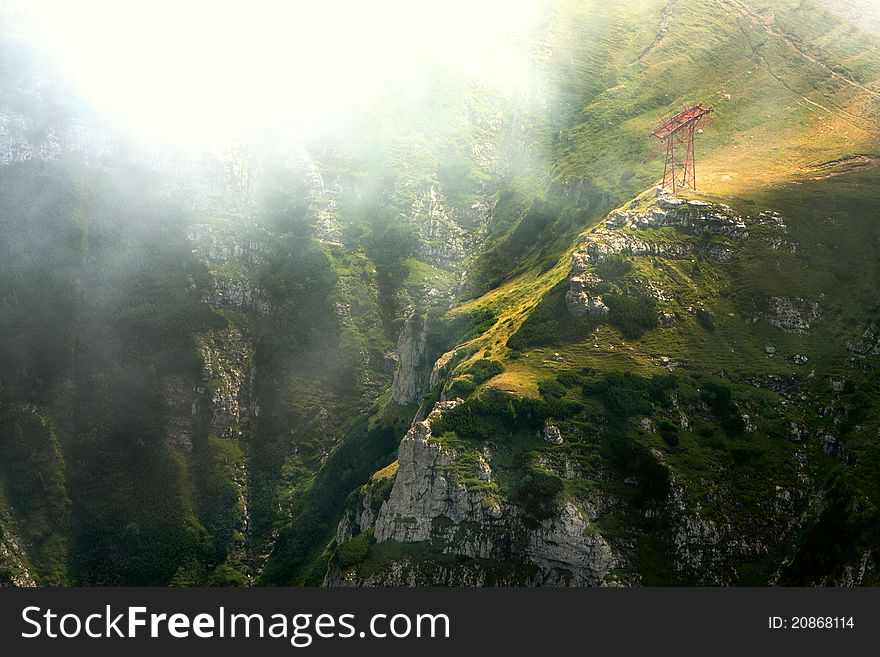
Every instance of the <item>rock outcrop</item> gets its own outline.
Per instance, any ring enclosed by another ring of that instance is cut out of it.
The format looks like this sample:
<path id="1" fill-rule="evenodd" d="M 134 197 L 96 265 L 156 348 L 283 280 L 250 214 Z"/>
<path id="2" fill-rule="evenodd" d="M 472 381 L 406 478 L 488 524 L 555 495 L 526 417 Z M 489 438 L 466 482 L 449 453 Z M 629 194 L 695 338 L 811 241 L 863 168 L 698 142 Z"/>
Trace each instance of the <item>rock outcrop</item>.
<path id="1" fill-rule="evenodd" d="M 376 541 L 428 545 L 443 553 L 480 561 L 452 567 L 430 559 L 412 560 L 405 556 L 362 578 L 355 572 L 330 568 L 325 583 L 329 585 L 408 585 L 444 584 L 455 585 L 513 584 L 598 585 L 613 582 L 612 570 L 620 565 L 622 559 L 600 533 L 592 530 L 591 524 L 598 514 L 598 504 L 585 500 L 560 502 L 555 514 L 540 521 L 528 520 L 521 509 L 491 491 L 499 473 L 492 466 L 493 455 L 487 446 L 474 457 L 473 471 L 465 478 L 459 469 L 462 455 L 431 435 L 431 422 L 444 412 L 461 404 L 461 399 L 438 403 L 425 420 L 415 424 L 400 443 L 397 475 L 390 493 L 373 521 L 368 492 L 363 492 L 355 514 L 342 520 L 337 540 L 344 539 L 359 531 L 372 530 Z M 480 565 L 482 561 L 505 564 L 504 572 L 500 575 Z"/>
<path id="2" fill-rule="evenodd" d="M 814 323 L 821 315 L 821 308 L 817 302 L 801 298 L 771 296 L 766 299 L 756 303 L 757 310 L 756 317 L 762 319 L 771 325 L 787 333 L 803 335 L 809 333 Z"/>
<path id="3" fill-rule="evenodd" d="M 447 470 L 454 462 L 456 453 L 431 440 L 431 421 L 441 413 L 458 405 L 460 400 L 439 402 L 426 419 L 415 424 L 402 441 L 398 453 L 399 467 L 395 484 L 388 502 L 381 509 L 375 525 L 375 536 L 378 541 L 391 539 L 408 543 L 428 540 L 431 536 L 434 518 L 445 517 L 455 523 L 478 523 L 487 518 L 500 517 L 500 510 L 489 503 L 484 504 L 485 497 L 471 494 L 447 474 Z M 486 478 L 492 477 L 488 464 L 482 474 Z"/>
<path id="4" fill-rule="evenodd" d="M 591 293 L 591 286 L 600 281 L 597 277 L 591 273 L 591 261 L 588 255 L 582 252 L 576 251 L 572 257 L 572 270 L 569 280 L 569 288 L 566 293 L 565 300 L 569 312 L 576 317 L 595 316 L 601 316 L 608 313 L 608 309 L 599 295 Z"/>
<path id="5" fill-rule="evenodd" d="M 870 323 L 865 329 L 858 332 L 850 338 L 845 341 L 844 346 L 849 352 L 859 356 L 880 355 L 880 327 L 875 323 Z"/>
<path id="6" fill-rule="evenodd" d="M 732 258 L 739 242 L 750 237 L 750 225 L 767 227 L 770 233 L 784 231 L 785 227 L 777 213 L 765 213 L 754 219 L 742 217 L 725 205 L 678 198 L 663 190 L 658 190 L 657 197 L 641 209 L 616 209 L 608 214 L 603 224 L 588 234 L 572 255 L 572 266 L 565 299 L 569 311 L 574 317 L 603 316 L 608 310 L 598 290 L 603 282 L 600 273 L 602 263 L 612 256 L 637 257 L 653 257 L 674 260 L 684 260 L 703 257 L 719 262 L 727 262 Z M 818 307 L 788 303 L 771 302 L 772 312 L 767 313 L 779 327 L 792 332 L 809 330 L 810 322 L 819 317 Z M 667 301 L 656 282 L 640 280 L 639 284 L 658 301 Z M 676 321 L 674 314 L 661 312 L 661 325 L 668 326 Z"/>
<path id="7" fill-rule="evenodd" d="M 670 259 L 689 259 L 699 254 L 720 261 L 728 261 L 732 256 L 732 243 L 748 236 L 746 221 L 732 212 L 727 206 L 710 204 L 694 200 L 683 200 L 667 194 L 662 194 L 643 211 L 617 209 L 608 214 L 603 226 L 591 232 L 573 253 L 566 302 L 569 312 L 576 317 L 605 315 L 609 312 L 600 295 L 593 291 L 602 281 L 597 272 L 597 266 L 612 255 L 660 257 Z M 653 231 L 669 227 L 682 234 L 705 238 L 700 243 L 686 239 L 677 240 L 659 236 Z"/>
<path id="8" fill-rule="evenodd" d="M 19 539 L 12 529 L 11 522 L 0 513 L 0 587 L 35 587 L 36 583 L 28 567 L 26 554 L 22 547 Z"/>
<path id="9" fill-rule="evenodd" d="M 230 305 L 245 310 L 249 310 L 262 315 L 271 314 L 272 308 L 263 289 L 252 284 L 245 275 L 215 275 L 213 287 L 207 300 L 211 305 L 218 306 Z"/>
<path id="10" fill-rule="evenodd" d="M 261 239 L 234 230 L 229 226 L 225 226 L 208 223 L 196 223 L 187 228 L 187 239 L 193 244 L 193 252 L 200 257 L 206 259 L 224 263 L 235 260 L 252 265 L 262 265 L 270 248 L 267 243 L 269 236 L 264 234 Z"/>
<path id="11" fill-rule="evenodd" d="M 253 412 L 251 397 L 251 362 L 253 354 L 253 348 L 248 338 L 241 329 L 229 329 L 221 331 L 214 331 L 198 338 L 198 347 L 202 358 L 204 387 L 198 392 L 204 392 L 209 396 L 211 405 L 211 431 L 217 435 L 237 439 L 247 427 Z"/>
<path id="12" fill-rule="evenodd" d="M 472 252 L 467 232 L 453 220 L 441 193 L 435 186 L 430 186 L 427 191 L 416 197 L 412 205 L 410 219 L 419 228 L 421 240 L 419 251 L 420 257 L 433 266 L 453 271 L 463 271 L 463 266 Z"/>
<path id="13" fill-rule="evenodd" d="M 66 122 L 53 125 L 37 122 L 31 117 L 16 113 L 0 110 L 0 165 L 11 165 L 33 160 L 46 161 L 54 161 L 65 153 L 77 153 L 89 160 L 105 154 L 109 146 L 105 137 L 95 134 L 82 124 L 74 122 Z"/>
<path id="14" fill-rule="evenodd" d="M 558 445 L 564 442 L 561 432 L 557 426 L 548 422 L 545 425 L 541 433 L 541 438 L 546 442 L 553 445 Z"/>
<path id="15" fill-rule="evenodd" d="M 418 402 L 425 391 L 426 378 L 430 375 L 426 372 L 426 355 L 428 331 L 427 321 L 425 317 L 412 314 L 405 322 L 398 339 L 397 349 L 398 367 L 394 375 L 392 387 L 392 398 L 398 404 L 404 405 Z"/>
<path id="16" fill-rule="evenodd" d="M 192 252 L 207 264 L 212 276 L 212 284 L 206 300 L 210 304 L 218 307 L 229 306 L 267 316 L 272 310 L 265 291 L 259 286 L 251 282 L 252 271 L 264 263 L 269 249 L 268 242 L 269 236 L 253 229 L 244 228 L 234 223 L 196 223 L 187 228 L 187 238 L 192 246 Z"/>

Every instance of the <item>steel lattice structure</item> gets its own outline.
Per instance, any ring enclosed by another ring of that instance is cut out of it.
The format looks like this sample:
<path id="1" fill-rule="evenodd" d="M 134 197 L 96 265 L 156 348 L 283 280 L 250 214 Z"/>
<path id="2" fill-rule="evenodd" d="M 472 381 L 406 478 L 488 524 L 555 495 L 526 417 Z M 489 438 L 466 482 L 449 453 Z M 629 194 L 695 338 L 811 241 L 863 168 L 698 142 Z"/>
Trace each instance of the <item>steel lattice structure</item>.
<path id="1" fill-rule="evenodd" d="M 671 187 L 673 193 L 679 189 L 687 189 L 696 190 L 696 175 L 694 137 L 697 128 L 714 109 L 698 104 L 685 110 L 666 120 L 650 134 L 657 139 L 666 142 L 666 160 L 664 172 L 663 188 Z"/>

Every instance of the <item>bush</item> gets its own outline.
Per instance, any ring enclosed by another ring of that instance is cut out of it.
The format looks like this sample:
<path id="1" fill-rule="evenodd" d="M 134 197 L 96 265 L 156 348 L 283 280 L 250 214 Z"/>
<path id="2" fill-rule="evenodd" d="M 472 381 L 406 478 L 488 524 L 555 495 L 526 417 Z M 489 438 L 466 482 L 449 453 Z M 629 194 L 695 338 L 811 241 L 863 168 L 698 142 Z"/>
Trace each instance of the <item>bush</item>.
<path id="1" fill-rule="evenodd" d="M 585 382 L 584 376 L 574 371 L 564 371 L 557 374 L 556 380 L 565 387 L 571 387 L 582 386 Z"/>
<path id="2" fill-rule="evenodd" d="M 511 395 L 495 389 L 489 389 L 452 409 L 446 411 L 432 422 L 432 430 L 437 434 L 452 432 L 463 438 L 479 440 L 510 435 L 518 429 L 535 430 L 541 427 L 547 418 L 552 417 L 562 420 L 569 418 L 582 410 L 581 405 L 577 402 L 562 400 L 545 401 Z"/>
<path id="3" fill-rule="evenodd" d="M 730 434 L 742 433 L 746 428 L 745 421 L 740 414 L 736 412 L 732 412 L 729 416 L 722 421 L 722 425 L 726 431 Z"/>
<path id="4" fill-rule="evenodd" d="M 793 557 L 783 568 L 780 583 L 787 586 L 813 585 L 828 578 L 829 574 L 842 574 L 843 564 L 857 562 L 865 552 L 865 547 L 877 544 L 880 539 L 880 515 L 875 505 L 866 505 L 859 501 L 862 497 L 846 470 L 840 465 L 830 473 L 823 487 L 826 492 L 821 506 L 808 517 L 798 536 Z"/>
<path id="5" fill-rule="evenodd" d="M 604 444 L 604 454 L 612 464 L 625 474 L 637 477 L 639 484 L 639 492 L 635 501 L 639 504 L 645 504 L 662 501 L 667 498 L 670 490 L 670 480 L 668 468 L 658 460 L 650 450 L 643 445 L 622 434 L 610 434 Z"/>
<path id="6" fill-rule="evenodd" d="M 516 332 L 508 339 L 507 346 L 514 350 L 524 350 L 531 347 L 556 345 L 569 342 L 576 342 L 585 339 L 589 332 L 599 324 L 599 319 L 590 317 L 576 318 L 569 313 L 565 300 L 565 295 L 568 288 L 568 280 L 563 280 L 545 295 Z"/>
<path id="7" fill-rule="evenodd" d="M 480 384 L 496 376 L 504 371 L 504 367 L 500 361 L 484 358 L 474 362 L 467 372 L 472 376 L 475 383 Z"/>
<path id="8" fill-rule="evenodd" d="M 719 417 L 724 417 L 729 416 L 732 397 L 731 389 L 724 385 L 709 381 L 705 383 L 701 392 L 701 399 L 707 403 L 713 414 Z"/>
<path id="9" fill-rule="evenodd" d="M 667 404 L 668 400 L 667 391 L 674 389 L 678 386 L 678 381 L 674 375 L 669 374 L 663 375 L 656 375 L 651 378 L 648 384 L 648 394 L 652 401 L 661 404 Z"/>
<path id="10" fill-rule="evenodd" d="M 370 547 L 372 535 L 372 531 L 366 531 L 352 538 L 338 546 L 333 558 L 336 564 L 341 568 L 350 568 L 360 563 L 365 559 Z"/>
<path id="11" fill-rule="evenodd" d="M 647 331 L 656 327 L 658 323 L 657 315 L 656 302 L 654 298 L 646 295 L 638 295 L 632 296 L 616 294 L 607 294 L 603 298 L 609 310 L 607 318 L 609 323 L 620 331 L 625 338 L 632 339 L 638 339 Z"/>
<path id="12" fill-rule="evenodd" d="M 557 498 L 564 488 L 564 484 L 559 477 L 534 469 L 530 469 L 515 483 L 511 492 L 511 499 L 527 513 L 530 519 L 539 522 L 552 516 L 556 509 Z"/>
<path id="13" fill-rule="evenodd" d="M 632 267 L 632 262 L 623 256 L 616 254 L 612 254 L 597 264 L 596 269 L 597 275 L 603 280 L 609 281 L 621 278 L 631 271 Z"/>
<path id="14" fill-rule="evenodd" d="M 458 397 L 464 399 L 468 398 L 477 388 L 477 384 L 473 381 L 471 377 L 465 376 L 463 377 L 458 377 L 453 380 L 448 391 L 448 397 L 453 399 Z"/>
<path id="15" fill-rule="evenodd" d="M 648 388 L 648 382 L 641 377 L 630 373 L 619 374 L 615 372 L 606 374 L 600 381 L 587 383 L 584 387 L 585 392 L 596 394 L 602 401 L 609 414 L 618 417 L 630 417 L 636 415 L 649 415 L 652 410 L 652 406 L 646 395 Z"/>
<path id="16" fill-rule="evenodd" d="M 698 323 L 706 330 L 710 332 L 714 331 L 716 327 L 711 317 L 710 313 L 702 309 L 696 310 L 696 318 Z"/>
<path id="17" fill-rule="evenodd" d="M 753 460 L 760 455 L 757 451 L 739 447 L 735 447 L 730 449 L 729 453 L 734 462 L 738 464 L 745 464 Z"/>
<path id="18" fill-rule="evenodd" d="M 658 424 L 660 435 L 664 442 L 671 447 L 677 447 L 680 442 L 678 430 L 673 424 L 665 420 L 661 420 Z"/>
<path id="19" fill-rule="evenodd" d="M 470 312 L 459 312 L 447 320 L 443 319 L 437 329 L 437 333 L 443 337 L 444 349 L 449 345 L 462 343 L 486 332 L 494 325 L 497 319 L 494 313 L 488 309 L 481 309 Z"/>
<path id="20" fill-rule="evenodd" d="M 554 379 L 546 379 L 538 382 L 538 390 L 542 397 L 549 400 L 558 400 L 564 397 L 566 393 L 566 387 L 561 383 Z"/>

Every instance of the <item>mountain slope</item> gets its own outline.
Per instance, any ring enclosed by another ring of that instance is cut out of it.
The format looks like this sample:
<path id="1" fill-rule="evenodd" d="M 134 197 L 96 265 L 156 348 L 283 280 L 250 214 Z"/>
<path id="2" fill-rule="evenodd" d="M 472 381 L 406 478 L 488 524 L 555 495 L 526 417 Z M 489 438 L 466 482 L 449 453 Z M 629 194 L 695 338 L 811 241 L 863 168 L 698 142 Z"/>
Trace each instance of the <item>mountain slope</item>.
<path id="1" fill-rule="evenodd" d="M 524 78 L 511 88 L 440 66 L 352 103 L 345 119 L 323 132 L 295 139 L 286 131 L 210 153 L 142 152 L 99 123 L 27 49 L 0 32 L 0 170 L 0 583 L 100 585 L 462 585 L 877 584 L 880 351 L 878 188 L 880 65 L 870 3 L 830 0 L 633 0 L 625 2 L 546 0 L 529 30 L 511 37 L 529 60 Z M 663 168 L 649 133 L 663 117 L 697 101 L 714 106 L 713 121 L 697 137 L 699 192 L 674 196 L 654 189 Z"/>
<path id="2" fill-rule="evenodd" d="M 489 330 L 457 347 L 439 396 L 466 399 L 405 439 L 395 485 L 371 483 L 353 500 L 336 542 L 369 539 L 359 559 L 334 557 L 327 581 L 334 584 L 640 583 L 871 583 L 875 576 L 877 493 L 872 474 L 877 463 L 876 336 L 878 263 L 876 141 L 877 61 L 862 54 L 873 38 L 794 3 L 658 3 L 655 39 L 644 49 L 631 48 L 614 86 L 589 98 L 558 153 L 556 190 L 570 188 L 572 176 L 619 198 L 651 182 L 658 164 L 640 161 L 647 149 L 647 135 L 662 110 L 691 100 L 715 103 L 717 120 L 699 138 L 701 194 L 677 199 L 646 191 L 587 230 L 555 260 L 533 259 L 534 266 L 453 312 L 488 314 L 497 320 Z M 580 198 L 549 193 L 559 217 L 575 215 Z M 646 32 L 647 27 L 617 23 L 619 34 Z"/>

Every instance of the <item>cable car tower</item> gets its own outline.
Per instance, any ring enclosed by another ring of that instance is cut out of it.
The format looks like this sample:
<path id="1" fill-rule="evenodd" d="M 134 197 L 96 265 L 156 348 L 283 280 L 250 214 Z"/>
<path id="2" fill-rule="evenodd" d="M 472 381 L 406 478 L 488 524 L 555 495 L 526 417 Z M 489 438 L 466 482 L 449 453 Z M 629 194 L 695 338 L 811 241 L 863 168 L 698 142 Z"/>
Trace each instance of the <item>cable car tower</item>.
<path id="1" fill-rule="evenodd" d="M 663 183 L 663 188 L 671 188 L 673 193 L 680 189 L 690 189 L 696 192 L 696 176 L 694 138 L 695 132 L 700 125 L 705 123 L 706 117 L 714 110 L 701 104 L 697 104 L 666 120 L 650 134 L 657 139 L 666 142 L 666 158 Z"/>

